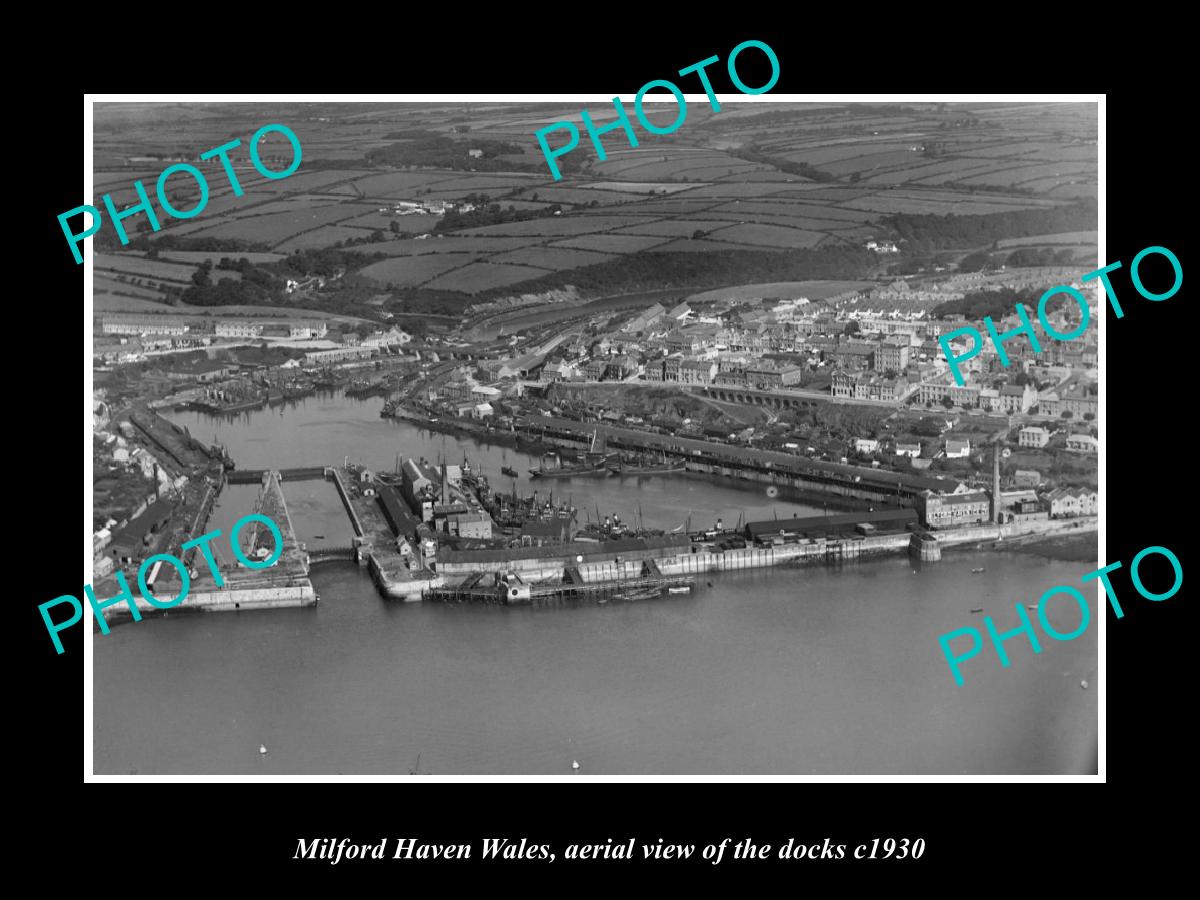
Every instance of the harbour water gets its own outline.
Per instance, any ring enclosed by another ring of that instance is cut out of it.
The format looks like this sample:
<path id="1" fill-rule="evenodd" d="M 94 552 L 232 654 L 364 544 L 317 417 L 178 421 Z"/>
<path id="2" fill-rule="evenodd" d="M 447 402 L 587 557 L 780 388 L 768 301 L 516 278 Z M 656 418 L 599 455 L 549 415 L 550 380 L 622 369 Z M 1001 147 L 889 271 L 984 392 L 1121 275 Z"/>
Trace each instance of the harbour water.
<path id="1" fill-rule="evenodd" d="M 1076 583 L 1093 566 L 1024 554 L 950 551 L 942 562 L 921 567 L 901 556 L 852 564 L 707 575 L 694 594 L 643 602 L 517 608 L 385 602 L 363 569 L 331 563 L 312 572 L 321 601 L 315 608 L 153 618 L 94 636 L 94 760 L 97 773 L 250 774 L 407 774 L 419 760 L 422 774 L 569 774 L 574 759 L 585 774 L 1035 774 L 1092 772 L 1096 764 L 1096 622 L 1075 642 L 1043 640 L 1037 656 L 1022 636 L 1007 642 L 1013 666 L 1002 669 L 990 648 L 964 666 L 966 685 L 956 687 L 937 642 L 938 634 L 982 622 L 974 607 L 1016 626 L 1015 602 L 1032 603 L 1051 585 Z M 390 471 L 398 454 L 461 462 L 464 454 L 503 488 L 502 464 L 519 470 L 518 488 L 567 495 L 581 511 L 620 514 L 669 531 L 691 514 L 693 526 L 818 512 L 821 507 L 767 496 L 763 486 L 688 475 L 536 482 L 524 474 L 537 462 L 524 453 L 432 433 L 377 416 L 383 400 L 328 396 L 222 419 L 199 413 L 170 414 L 199 439 L 223 441 L 241 468 L 289 467 L 350 460 Z M 317 481 L 284 484 L 299 538 L 313 546 L 349 542 L 349 525 L 331 484 Z M 253 503 L 254 486 L 229 486 L 209 526 L 225 529 Z M 1065 603 L 1053 607 L 1049 619 L 1061 633 L 1074 630 L 1079 610 Z"/>

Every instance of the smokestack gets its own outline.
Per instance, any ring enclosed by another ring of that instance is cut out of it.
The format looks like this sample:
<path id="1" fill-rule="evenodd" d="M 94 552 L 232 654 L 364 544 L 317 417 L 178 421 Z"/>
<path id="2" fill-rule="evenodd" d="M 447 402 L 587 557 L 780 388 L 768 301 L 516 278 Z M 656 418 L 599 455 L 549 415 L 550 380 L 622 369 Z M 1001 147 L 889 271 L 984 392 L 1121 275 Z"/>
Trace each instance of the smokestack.
<path id="1" fill-rule="evenodd" d="M 999 523 L 1000 503 L 1000 442 L 998 441 L 994 444 L 993 457 L 994 464 L 993 481 L 993 496 L 992 500 L 993 512 L 992 519 L 994 523 Z"/>

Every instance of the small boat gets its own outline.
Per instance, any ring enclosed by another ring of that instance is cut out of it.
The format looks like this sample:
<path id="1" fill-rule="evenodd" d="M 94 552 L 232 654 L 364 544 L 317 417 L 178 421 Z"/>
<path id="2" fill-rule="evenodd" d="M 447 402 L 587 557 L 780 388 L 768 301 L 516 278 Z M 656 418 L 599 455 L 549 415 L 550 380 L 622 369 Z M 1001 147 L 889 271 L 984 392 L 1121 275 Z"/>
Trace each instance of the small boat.
<path id="1" fill-rule="evenodd" d="M 683 594 L 690 593 L 691 587 L 686 585 L 684 586 L 668 587 L 668 594 Z"/>
<path id="2" fill-rule="evenodd" d="M 322 534 L 316 534 L 315 536 L 314 534 L 314 539 L 318 539 L 322 540 L 326 537 Z"/>
<path id="3" fill-rule="evenodd" d="M 501 469 L 502 474 L 508 477 L 517 478 L 519 473 L 514 468 L 507 466 L 502 466 Z"/>
<path id="4" fill-rule="evenodd" d="M 973 608 L 969 611 L 972 613 L 979 613 L 983 611 L 983 608 Z"/>
<path id="5" fill-rule="evenodd" d="M 985 568 L 980 567 L 978 568 L 974 568 L 971 570 L 972 574 L 976 574 L 985 572 Z"/>
<path id="6" fill-rule="evenodd" d="M 575 760 L 572 761 L 572 766 L 571 766 L 574 771 L 578 771 L 580 768 L 580 764 Z"/>
<path id="7" fill-rule="evenodd" d="M 1029 604 L 1027 608 L 1031 610 L 1037 610 L 1038 607 L 1037 604 Z"/>
<path id="8" fill-rule="evenodd" d="M 264 755 L 268 753 L 267 749 L 264 744 L 260 744 L 259 751 L 260 755 Z"/>
<path id="9" fill-rule="evenodd" d="M 1087 689 L 1088 687 L 1088 683 L 1086 680 L 1082 680 L 1080 684 L 1081 688 L 1083 689 Z"/>

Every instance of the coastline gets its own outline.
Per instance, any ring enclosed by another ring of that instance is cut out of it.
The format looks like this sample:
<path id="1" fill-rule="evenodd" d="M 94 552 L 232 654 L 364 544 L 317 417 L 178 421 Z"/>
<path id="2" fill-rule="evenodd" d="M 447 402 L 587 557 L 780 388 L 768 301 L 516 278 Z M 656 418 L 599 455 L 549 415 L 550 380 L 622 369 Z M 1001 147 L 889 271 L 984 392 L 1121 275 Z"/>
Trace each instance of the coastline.
<path id="1" fill-rule="evenodd" d="M 1073 562 L 1098 563 L 1100 557 L 1098 531 L 1092 530 L 1076 534 L 1058 535 L 1033 535 L 1008 539 L 1002 542 L 985 542 L 978 545 L 978 549 L 993 550 L 1004 552 L 1033 555 L 1058 561 Z"/>

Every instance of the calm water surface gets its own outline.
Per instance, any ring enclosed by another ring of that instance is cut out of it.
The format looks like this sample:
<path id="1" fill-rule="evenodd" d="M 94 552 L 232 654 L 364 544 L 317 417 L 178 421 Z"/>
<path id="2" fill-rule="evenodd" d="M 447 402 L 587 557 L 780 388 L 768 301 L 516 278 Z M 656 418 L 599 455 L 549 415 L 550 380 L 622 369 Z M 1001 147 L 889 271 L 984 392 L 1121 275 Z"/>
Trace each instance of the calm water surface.
<path id="1" fill-rule="evenodd" d="M 1033 603 L 1052 584 L 1074 584 L 1091 566 L 1007 553 L 950 552 L 940 564 L 918 567 L 902 556 L 844 566 L 707 575 L 693 595 L 644 602 L 507 608 L 385 602 L 364 571 L 348 563 L 317 567 L 312 578 L 322 600 L 316 608 L 150 618 L 94 637 L 94 755 L 96 772 L 201 774 L 408 773 L 420 754 L 420 771 L 444 774 L 566 774 L 577 759 L 584 774 L 829 774 L 1080 773 L 1094 771 L 1096 739 L 1096 627 L 1070 643 L 1042 638 L 1043 652 L 1035 656 L 1024 637 L 1007 642 L 1013 667 L 1003 670 L 990 649 L 964 666 L 966 685 L 955 686 L 936 636 L 980 621 L 974 606 L 1015 625 L 1014 601 Z M 241 468 L 313 465 L 349 459 L 390 470 L 397 454 L 460 462 L 464 454 L 501 486 L 500 465 L 525 471 L 537 463 L 525 454 L 432 433 L 377 417 L 382 401 L 326 397 L 224 420 L 190 412 L 172 415 L 199 439 L 224 441 Z M 670 529 L 690 515 L 694 524 L 812 513 L 813 506 L 765 496 L 762 486 L 724 482 L 697 475 L 533 483 L 523 474 L 517 487 L 568 495 L 578 508 L 643 518 L 646 524 Z M 299 538 L 313 546 L 348 542 L 351 530 L 331 484 L 315 481 L 284 484 Z M 228 486 L 209 526 L 225 530 L 253 504 L 257 486 Z M 1061 633 L 1074 630 L 1078 610 L 1054 606 L 1049 619 Z"/>

